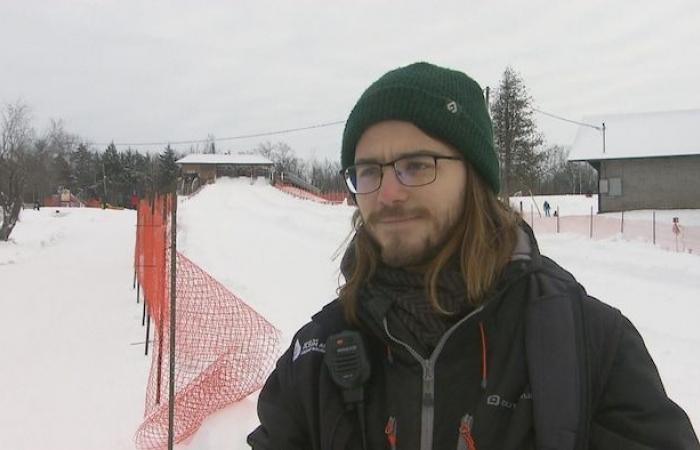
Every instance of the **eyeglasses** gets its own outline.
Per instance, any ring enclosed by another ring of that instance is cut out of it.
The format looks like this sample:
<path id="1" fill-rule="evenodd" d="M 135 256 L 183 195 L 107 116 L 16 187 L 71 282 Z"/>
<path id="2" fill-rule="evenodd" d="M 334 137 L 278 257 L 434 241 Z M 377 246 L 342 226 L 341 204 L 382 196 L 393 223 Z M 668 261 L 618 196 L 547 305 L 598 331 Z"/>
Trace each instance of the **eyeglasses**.
<path id="1" fill-rule="evenodd" d="M 392 166 L 399 182 L 405 186 L 414 187 L 426 185 L 435 181 L 437 176 L 437 161 L 442 159 L 451 160 L 463 160 L 459 157 L 427 155 L 408 155 L 383 164 L 377 163 L 362 163 L 351 166 L 341 171 L 350 192 L 354 194 L 367 194 L 377 191 L 381 185 L 385 167 Z"/>

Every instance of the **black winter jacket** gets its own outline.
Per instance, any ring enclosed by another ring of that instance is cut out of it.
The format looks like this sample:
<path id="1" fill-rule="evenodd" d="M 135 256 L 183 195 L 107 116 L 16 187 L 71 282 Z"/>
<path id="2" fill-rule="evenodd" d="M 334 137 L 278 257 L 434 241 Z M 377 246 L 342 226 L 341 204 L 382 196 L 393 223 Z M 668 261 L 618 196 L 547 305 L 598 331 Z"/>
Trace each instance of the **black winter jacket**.
<path id="1" fill-rule="evenodd" d="M 587 449 L 645 450 L 698 450 L 700 446 L 685 412 L 667 397 L 653 361 L 635 327 L 617 310 L 587 295 L 573 277 L 552 261 L 540 255 L 532 233 L 528 229 L 493 295 L 479 308 L 450 328 L 427 360 L 394 337 L 386 323 L 362 316 L 360 328 L 371 365 L 371 375 L 364 387 L 364 412 L 346 408 L 341 390 L 334 384 L 324 363 L 325 343 L 329 336 L 354 327 L 345 321 L 339 301 L 331 302 L 297 333 L 290 348 L 280 359 L 259 395 L 258 410 L 261 425 L 249 435 L 248 442 L 255 450 L 362 449 L 364 433 L 366 449 L 564 450 Z"/>

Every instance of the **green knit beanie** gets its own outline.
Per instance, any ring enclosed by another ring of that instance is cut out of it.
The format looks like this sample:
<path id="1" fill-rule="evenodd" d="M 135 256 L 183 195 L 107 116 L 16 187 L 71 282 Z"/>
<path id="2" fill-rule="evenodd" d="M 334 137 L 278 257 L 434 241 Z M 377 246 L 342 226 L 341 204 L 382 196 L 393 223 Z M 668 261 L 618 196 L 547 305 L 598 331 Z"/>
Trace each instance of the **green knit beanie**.
<path id="1" fill-rule="evenodd" d="M 482 91 L 478 83 L 463 73 L 424 62 L 419 62 L 390 71 L 377 80 L 364 92 L 351 112 L 345 126 L 341 154 L 342 169 L 354 164 L 356 145 L 363 132 L 373 124 L 387 120 L 399 120 L 411 122 L 427 134 L 448 144 L 459 150 L 496 194 L 500 191 L 499 164 L 493 143 L 492 125 Z"/>

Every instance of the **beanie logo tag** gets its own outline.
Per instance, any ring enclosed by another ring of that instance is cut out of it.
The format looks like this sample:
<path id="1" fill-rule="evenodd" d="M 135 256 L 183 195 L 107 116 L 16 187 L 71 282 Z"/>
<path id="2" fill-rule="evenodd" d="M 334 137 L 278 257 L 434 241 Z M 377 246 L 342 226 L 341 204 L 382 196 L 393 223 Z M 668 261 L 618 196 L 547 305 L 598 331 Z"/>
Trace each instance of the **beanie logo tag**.
<path id="1" fill-rule="evenodd" d="M 457 103 L 454 101 L 452 100 L 447 103 L 446 107 L 448 111 L 454 114 L 457 113 L 459 108 Z"/>

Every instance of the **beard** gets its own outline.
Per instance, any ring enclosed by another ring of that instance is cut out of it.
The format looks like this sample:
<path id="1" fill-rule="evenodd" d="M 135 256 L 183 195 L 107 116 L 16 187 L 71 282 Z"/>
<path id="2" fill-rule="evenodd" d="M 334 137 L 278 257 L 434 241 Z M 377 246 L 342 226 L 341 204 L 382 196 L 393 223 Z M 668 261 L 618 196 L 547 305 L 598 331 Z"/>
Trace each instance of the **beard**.
<path id="1" fill-rule="evenodd" d="M 379 248 L 382 261 L 388 266 L 398 268 L 408 268 L 425 265 L 439 253 L 458 227 L 459 218 L 463 215 L 463 207 L 455 211 L 447 210 L 441 219 L 436 218 L 427 208 L 405 208 L 401 206 L 390 206 L 369 215 L 365 223 L 368 235 L 374 243 Z M 406 230 L 382 230 L 381 221 L 388 219 L 401 219 L 403 218 L 413 218 L 417 220 Z"/>

